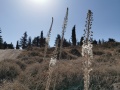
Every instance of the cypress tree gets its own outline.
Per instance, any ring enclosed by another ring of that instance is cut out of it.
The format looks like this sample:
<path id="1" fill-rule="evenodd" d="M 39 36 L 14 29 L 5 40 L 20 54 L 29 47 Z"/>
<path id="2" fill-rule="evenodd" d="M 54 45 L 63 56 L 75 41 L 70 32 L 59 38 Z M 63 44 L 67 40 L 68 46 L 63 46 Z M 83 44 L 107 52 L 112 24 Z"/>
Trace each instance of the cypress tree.
<path id="1" fill-rule="evenodd" d="M 43 36 L 43 31 L 41 31 L 40 40 L 40 47 L 44 47 L 45 45 L 45 38 Z"/>
<path id="2" fill-rule="evenodd" d="M 20 49 L 19 45 L 19 41 L 17 41 L 16 45 L 16 49 Z"/>
<path id="3" fill-rule="evenodd" d="M 76 35 L 75 28 L 75 24 L 72 30 L 72 42 L 73 46 L 76 46 Z"/>

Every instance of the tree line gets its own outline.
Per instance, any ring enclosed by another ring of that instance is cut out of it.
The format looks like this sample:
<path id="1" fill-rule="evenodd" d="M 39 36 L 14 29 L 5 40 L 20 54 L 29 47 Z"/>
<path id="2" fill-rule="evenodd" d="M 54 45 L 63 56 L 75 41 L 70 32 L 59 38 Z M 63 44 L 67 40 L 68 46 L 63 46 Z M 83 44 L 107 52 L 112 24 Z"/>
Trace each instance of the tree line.
<path id="1" fill-rule="evenodd" d="M 9 45 L 6 41 L 4 41 L 1 34 L 2 32 L 0 28 L 0 49 L 21 49 L 19 48 L 25 49 L 29 47 L 45 47 L 46 39 L 44 36 L 43 31 L 41 31 L 39 36 L 34 37 L 33 41 L 30 35 L 28 38 L 27 32 L 24 32 L 23 36 L 16 42 L 16 47 L 13 46 L 12 41 Z M 84 37 L 82 37 L 78 40 L 80 41 L 77 41 L 76 36 L 76 26 L 74 25 L 72 29 L 71 40 L 67 41 L 68 40 L 64 38 L 63 43 L 63 47 L 76 46 L 82 46 L 83 42 L 82 42 Z M 111 38 L 109 38 L 108 41 L 104 42 L 106 41 L 104 39 L 100 40 L 100 38 L 98 41 L 94 39 L 93 41 L 92 41 L 94 45 L 98 45 L 99 43 L 99 45 L 104 43 L 111 42 L 116 42 L 115 39 Z M 61 40 L 61 36 L 59 33 L 56 37 L 55 42 L 55 46 L 58 40 L 58 47 L 60 47 Z"/>
<path id="2" fill-rule="evenodd" d="M 14 47 L 12 43 L 12 41 L 9 45 L 6 41 L 4 41 L 1 34 L 2 32 L 1 28 L 0 30 L 0 49 L 14 49 Z"/>

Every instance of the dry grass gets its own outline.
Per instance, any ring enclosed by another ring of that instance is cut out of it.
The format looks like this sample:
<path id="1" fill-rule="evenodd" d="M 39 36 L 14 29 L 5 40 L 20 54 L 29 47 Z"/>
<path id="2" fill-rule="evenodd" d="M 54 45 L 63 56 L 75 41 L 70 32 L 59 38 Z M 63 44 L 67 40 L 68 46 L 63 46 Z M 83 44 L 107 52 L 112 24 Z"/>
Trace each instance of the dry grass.
<path id="1" fill-rule="evenodd" d="M 23 84 L 19 83 L 21 82 L 16 81 L 14 82 L 9 82 L 4 84 L 0 89 L 1 90 L 29 90 L 28 87 L 27 87 Z"/>
<path id="2" fill-rule="evenodd" d="M 5 60 L 0 62 L 0 90 L 44 90 L 47 79 L 48 74 L 49 56 L 47 61 L 42 61 L 43 56 L 42 53 L 44 51 L 40 51 L 43 50 L 38 48 L 34 48 L 31 50 L 25 51 L 22 53 L 21 54 L 17 60 Z M 94 46 L 94 51 L 102 53 L 101 52 L 104 54 L 98 55 L 99 54 L 94 55 L 93 66 L 93 70 L 91 74 L 90 82 L 90 86 L 91 90 L 113 90 L 112 84 L 120 82 L 120 55 L 119 48 L 117 47 L 113 49 L 114 48 L 105 49 L 101 49 L 104 47 L 100 47 L 96 46 L 95 48 Z M 83 77 L 82 62 L 83 58 L 78 56 L 76 60 L 61 60 L 57 62 L 57 68 L 56 66 L 52 76 L 52 81 L 50 86 L 50 90 L 53 90 L 55 88 L 54 90 L 79 90 L 83 90 L 84 83 L 83 82 Z M 71 48 L 67 48 L 63 50 L 67 52 L 66 53 L 70 54 Z M 38 55 L 36 56 L 34 56 L 29 53 L 33 52 L 34 51 L 38 53 Z M 26 56 L 27 58 L 23 60 L 23 56 L 24 58 Z M 79 52 L 79 48 L 80 47 L 76 48 Z M 53 51 L 53 49 L 48 49 L 50 50 Z M 49 50 L 49 53 L 51 54 Z"/>

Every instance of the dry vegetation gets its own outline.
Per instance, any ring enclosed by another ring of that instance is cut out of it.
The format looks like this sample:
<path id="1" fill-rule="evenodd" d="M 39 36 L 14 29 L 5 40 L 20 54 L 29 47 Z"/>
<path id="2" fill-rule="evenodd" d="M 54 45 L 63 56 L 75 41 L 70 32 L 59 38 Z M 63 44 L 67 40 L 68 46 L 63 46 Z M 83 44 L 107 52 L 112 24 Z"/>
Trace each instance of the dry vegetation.
<path id="1" fill-rule="evenodd" d="M 46 84 L 48 73 L 49 60 L 50 60 L 52 54 L 51 54 L 54 49 L 55 48 L 52 48 L 48 49 L 47 57 L 45 58 L 48 60 L 43 60 L 43 58 L 44 48 L 33 48 L 26 50 L 21 53 L 16 60 L 5 60 L 0 62 L 0 90 L 44 90 Z M 106 49 L 106 45 L 100 45 L 94 46 L 93 50 L 94 54 L 93 67 L 93 71 L 91 72 L 90 83 L 90 90 L 113 90 L 113 84 L 116 83 L 120 82 L 120 44 L 117 44 L 115 47 L 114 44 L 108 44 Z M 81 47 L 67 47 L 69 48 L 65 48 L 64 47 L 63 52 L 67 54 L 62 56 L 68 56 L 63 59 L 65 60 L 59 60 L 55 69 L 52 76 L 52 81 L 50 86 L 50 90 L 83 90 L 84 85 L 83 79 L 82 60 L 84 60 L 85 59 L 81 57 Z M 79 51 L 79 55 L 78 53 Z"/>

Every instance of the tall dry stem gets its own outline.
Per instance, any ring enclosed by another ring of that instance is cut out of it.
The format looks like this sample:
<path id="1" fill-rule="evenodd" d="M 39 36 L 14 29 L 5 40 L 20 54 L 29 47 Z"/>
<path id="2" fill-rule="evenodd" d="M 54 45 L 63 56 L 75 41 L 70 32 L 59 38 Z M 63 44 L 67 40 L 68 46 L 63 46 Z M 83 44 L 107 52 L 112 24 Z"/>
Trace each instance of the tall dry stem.
<path id="1" fill-rule="evenodd" d="M 58 49 L 58 39 L 57 42 L 55 49 L 53 53 L 53 57 L 52 55 L 50 62 L 49 63 L 49 71 L 48 74 L 49 72 L 48 76 L 45 90 L 49 90 L 52 77 L 53 72 L 56 66 L 57 59 Z M 56 83 L 56 77 L 55 79 L 55 83 Z M 55 89 L 55 84 L 54 85 L 53 89 L 54 87 Z"/>
<path id="2" fill-rule="evenodd" d="M 85 24 L 86 29 L 84 31 L 84 38 L 82 48 L 82 56 L 86 57 L 85 58 L 84 62 L 83 60 L 84 72 L 84 90 L 89 90 L 90 78 L 90 73 L 92 69 L 91 66 L 93 57 L 93 53 L 92 49 L 93 45 L 91 44 L 92 42 L 92 38 L 91 37 L 93 33 L 94 32 L 90 31 L 93 19 L 93 12 L 92 14 L 91 10 L 88 10 L 86 21 L 86 26 Z"/>
<path id="3" fill-rule="evenodd" d="M 44 56 L 43 60 L 45 60 L 48 47 L 50 39 L 51 32 L 52 30 L 53 21 L 53 17 L 52 16 L 52 20 L 50 28 L 48 33 L 46 39 L 45 45 Z"/>
<path id="4" fill-rule="evenodd" d="M 61 56 L 63 44 L 64 38 L 64 34 L 66 30 L 68 19 L 68 7 L 66 13 L 64 20 L 62 30 L 62 36 L 60 45 L 60 49 L 59 60 L 61 59 Z"/>

